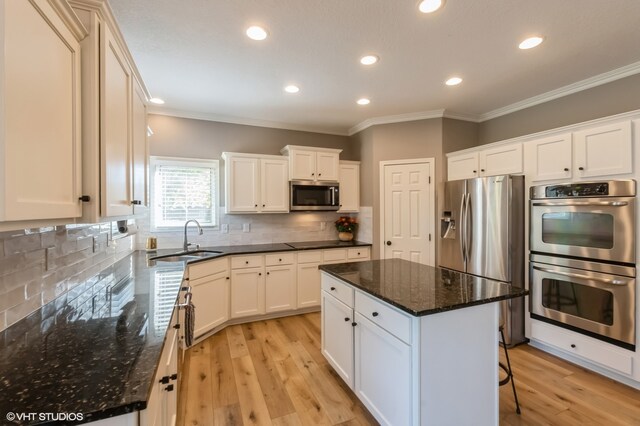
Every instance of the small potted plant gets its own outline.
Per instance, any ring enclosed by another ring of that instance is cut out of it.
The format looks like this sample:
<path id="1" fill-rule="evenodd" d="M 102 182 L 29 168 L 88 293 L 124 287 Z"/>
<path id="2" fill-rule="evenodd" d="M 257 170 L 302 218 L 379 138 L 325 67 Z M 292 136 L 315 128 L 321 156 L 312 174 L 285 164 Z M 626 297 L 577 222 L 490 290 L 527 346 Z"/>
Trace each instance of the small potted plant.
<path id="1" fill-rule="evenodd" d="M 348 217 L 341 217 L 335 221 L 336 228 L 338 231 L 338 237 L 340 241 L 349 241 L 353 240 L 355 232 L 358 226 L 356 218 Z"/>

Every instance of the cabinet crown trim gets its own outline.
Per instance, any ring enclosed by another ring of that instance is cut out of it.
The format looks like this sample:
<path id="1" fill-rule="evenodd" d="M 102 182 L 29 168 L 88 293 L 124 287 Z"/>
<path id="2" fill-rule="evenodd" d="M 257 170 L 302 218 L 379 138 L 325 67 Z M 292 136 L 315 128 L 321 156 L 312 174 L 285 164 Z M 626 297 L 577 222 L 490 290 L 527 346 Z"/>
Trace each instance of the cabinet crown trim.
<path id="1" fill-rule="evenodd" d="M 49 0 L 49 3 L 78 41 L 81 41 L 89 34 L 87 30 L 73 10 L 70 4 L 65 0 Z"/>
<path id="2" fill-rule="evenodd" d="M 281 155 L 254 154 L 250 153 L 225 152 L 220 155 L 225 160 L 231 157 L 253 158 L 262 159 L 271 159 L 275 160 L 288 161 L 288 158 Z"/>
<path id="3" fill-rule="evenodd" d="M 298 150 L 316 152 L 327 152 L 336 153 L 340 154 L 343 150 L 341 149 L 325 148 L 320 147 L 302 146 L 292 145 L 288 145 L 280 150 L 282 155 L 288 156 L 291 149 L 292 150 Z"/>

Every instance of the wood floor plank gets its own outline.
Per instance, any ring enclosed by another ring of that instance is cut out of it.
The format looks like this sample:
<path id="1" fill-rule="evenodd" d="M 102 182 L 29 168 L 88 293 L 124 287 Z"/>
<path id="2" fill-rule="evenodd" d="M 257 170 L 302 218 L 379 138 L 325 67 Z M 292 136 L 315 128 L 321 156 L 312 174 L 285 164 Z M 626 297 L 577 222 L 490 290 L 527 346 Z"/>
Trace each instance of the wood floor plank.
<path id="1" fill-rule="evenodd" d="M 208 339 L 210 346 L 210 350 L 212 401 L 212 405 L 214 409 L 222 407 L 231 406 L 239 402 L 229 345 L 227 337 L 226 330 L 222 330 Z"/>
<path id="2" fill-rule="evenodd" d="M 301 343 L 317 364 L 321 365 L 327 363 L 326 359 L 322 355 L 320 351 L 321 344 L 320 341 L 320 336 L 314 336 L 312 332 L 309 331 L 302 320 L 297 316 L 293 316 L 291 317 L 287 317 L 286 320 L 276 322 L 285 335 L 289 336 L 289 340 L 292 341 Z"/>
<path id="3" fill-rule="evenodd" d="M 276 426 L 303 426 L 303 424 L 300 420 L 297 414 L 298 413 L 291 413 L 291 414 L 274 419 L 273 420 L 273 425 Z"/>
<path id="4" fill-rule="evenodd" d="M 239 403 L 230 405 L 219 407 L 213 410 L 214 417 L 212 425 L 219 426 L 243 426 L 244 424 L 242 419 L 242 415 Z"/>
<path id="5" fill-rule="evenodd" d="M 256 373 L 251 357 L 247 355 L 241 357 L 233 358 L 232 360 L 236 385 L 238 392 L 242 417 L 244 425 L 271 425 L 271 419 Z"/>
<path id="6" fill-rule="evenodd" d="M 210 347 L 209 340 L 206 340 L 189 349 L 190 354 L 189 367 L 189 376 L 187 380 L 187 388 L 184 420 L 185 424 L 196 426 L 202 425 L 208 426 L 213 424 L 213 407 L 211 403 L 212 397 L 211 388 Z"/>
<path id="7" fill-rule="evenodd" d="M 268 409 L 271 419 L 279 418 L 295 412 L 295 409 L 281 380 L 276 367 L 267 348 L 257 339 L 252 339 L 247 341 L 248 348 L 266 405 Z"/>
<path id="8" fill-rule="evenodd" d="M 230 352 L 232 358 L 236 358 L 246 356 L 248 355 L 248 351 L 246 345 L 245 336 L 244 338 L 243 330 L 241 325 L 235 325 L 227 328 L 226 330 L 227 336 Z"/>

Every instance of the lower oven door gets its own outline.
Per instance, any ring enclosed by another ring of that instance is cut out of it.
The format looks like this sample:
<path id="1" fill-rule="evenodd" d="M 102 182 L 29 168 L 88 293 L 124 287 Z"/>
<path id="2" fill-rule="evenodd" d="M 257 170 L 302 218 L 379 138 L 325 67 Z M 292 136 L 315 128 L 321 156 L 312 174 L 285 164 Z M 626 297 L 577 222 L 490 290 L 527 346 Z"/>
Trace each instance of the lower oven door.
<path id="1" fill-rule="evenodd" d="M 575 331 L 631 349 L 635 344 L 635 278 L 549 264 L 530 262 L 531 313 L 533 318 L 547 320 Z"/>

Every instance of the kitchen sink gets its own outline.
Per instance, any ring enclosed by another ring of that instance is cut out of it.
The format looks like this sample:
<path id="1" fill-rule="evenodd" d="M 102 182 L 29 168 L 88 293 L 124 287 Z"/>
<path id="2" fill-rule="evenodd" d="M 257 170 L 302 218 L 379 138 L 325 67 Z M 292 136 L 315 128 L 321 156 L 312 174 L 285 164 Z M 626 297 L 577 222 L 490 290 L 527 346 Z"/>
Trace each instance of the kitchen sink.
<path id="1" fill-rule="evenodd" d="M 165 262 L 176 262 L 193 260 L 201 258 L 205 258 L 214 256 L 223 252 L 218 251 L 202 250 L 195 250 L 197 251 L 182 252 L 152 257 L 148 260 L 160 261 Z"/>

